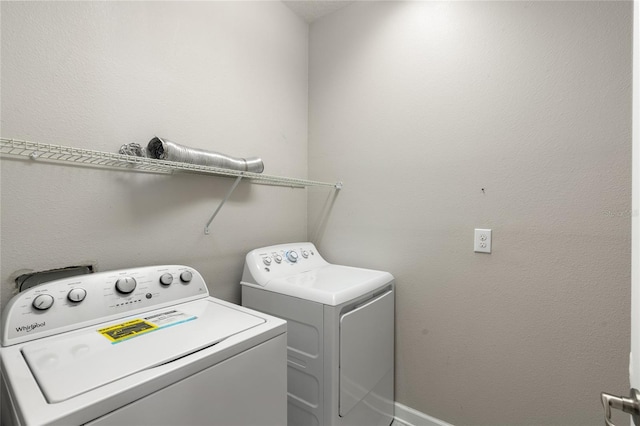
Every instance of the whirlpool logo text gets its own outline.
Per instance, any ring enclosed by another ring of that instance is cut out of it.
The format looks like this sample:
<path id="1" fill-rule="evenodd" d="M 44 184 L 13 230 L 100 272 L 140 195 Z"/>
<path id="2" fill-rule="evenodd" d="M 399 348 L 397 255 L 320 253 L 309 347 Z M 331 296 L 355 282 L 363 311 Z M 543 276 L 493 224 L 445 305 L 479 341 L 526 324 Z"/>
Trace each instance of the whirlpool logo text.
<path id="1" fill-rule="evenodd" d="M 16 327 L 16 332 L 27 332 L 27 333 L 35 329 L 40 327 L 44 327 L 46 324 L 46 322 L 38 323 L 37 322 L 32 324 L 24 326 Z"/>

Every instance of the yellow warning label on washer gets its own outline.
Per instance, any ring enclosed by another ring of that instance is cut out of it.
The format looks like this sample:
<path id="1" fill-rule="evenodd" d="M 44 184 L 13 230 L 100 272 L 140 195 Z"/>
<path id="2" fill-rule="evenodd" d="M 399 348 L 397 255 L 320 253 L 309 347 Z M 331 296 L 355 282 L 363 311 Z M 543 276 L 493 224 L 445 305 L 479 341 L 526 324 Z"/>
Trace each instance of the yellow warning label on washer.
<path id="1" fill-rule="evenodd" d="M 142 319 L 135 319 L 131 321 L 96 330 L 101 334 L 113 342 L 117 342 L 126 339 L 145 333 L 155 330 L 158 326 L 146 321 Z"/>

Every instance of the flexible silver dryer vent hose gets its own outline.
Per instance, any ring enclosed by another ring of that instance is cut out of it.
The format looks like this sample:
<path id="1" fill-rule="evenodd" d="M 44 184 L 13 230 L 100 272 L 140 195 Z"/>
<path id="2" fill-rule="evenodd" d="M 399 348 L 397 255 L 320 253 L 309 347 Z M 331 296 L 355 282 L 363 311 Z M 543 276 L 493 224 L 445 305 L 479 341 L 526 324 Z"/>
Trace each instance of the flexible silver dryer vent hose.
<path id="1" fill-rule="evenodd" d="M 195 148 L 190 148 L 163 138 L 155 137 L 149 142 L 147 149 L 151 158 L 209 166 L 228 169 L 258 173 L 262 173 L 264 169 L 264 165 L 261 159 L 257 157 L 241 158 L 234 157 L 219 153 Z"/>

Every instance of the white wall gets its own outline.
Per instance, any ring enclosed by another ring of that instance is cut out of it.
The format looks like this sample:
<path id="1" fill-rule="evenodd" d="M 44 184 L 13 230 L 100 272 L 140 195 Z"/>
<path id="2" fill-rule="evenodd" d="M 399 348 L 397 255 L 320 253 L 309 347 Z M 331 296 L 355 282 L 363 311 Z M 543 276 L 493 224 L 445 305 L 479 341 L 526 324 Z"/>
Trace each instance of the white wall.
<path id="1" fill-rule="evenodd" d="M 280 2 L 1 2 L 2 56 L 2 136 L 114 152 L 125 142 L 147 143 L 155 134 L 191 146 L 238 156 L 261 156 L 268 174 L 307 177 L 307 93 L 308 27 Z M 204 225 L 232 183 L 231 179 L 191 175 L 148 175 L 1 158 L 1 301 L 3 307 L 16 289 L 12 279 L 21 272 L 91 263 L 104 270 L 151 264 L 175 263 L 192 265 L 204 275 L 214 295 L 239 303 L 239 284 L 245 253 L 256 246 L 306 239 L 306 194 L 303 190 L 242 183 L 214 221 L 210 236 L 203 235 Z"/>
<path id="2" fill-rule="evenodd" d="M 628 392 L 631 172 L 631 80 L 632 2 L 465 2 L 358 2 L 312 24 L 310 34 L 309 174 L 317 179 L 343 179 L 346 185 L 336 198 L 311 191 L 309 233 L 329 261 L 388 270 L 397 277 L 396 401 L 456 425 L 599 425 L 603 423 L 599 394 L 603 390 L 623 394 Z M 473 228 L 493 228 L 493 254 L 473 254 Z"/>

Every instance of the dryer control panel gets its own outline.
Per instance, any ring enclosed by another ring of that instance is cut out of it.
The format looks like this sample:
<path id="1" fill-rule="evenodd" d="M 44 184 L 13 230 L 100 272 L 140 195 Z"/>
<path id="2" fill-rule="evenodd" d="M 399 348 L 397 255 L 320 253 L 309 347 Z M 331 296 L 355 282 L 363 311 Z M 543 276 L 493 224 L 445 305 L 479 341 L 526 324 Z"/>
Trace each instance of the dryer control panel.
<path id="1" fill-rule="evenodd" d="M 256 284 L 262 286 L 266 286 L 267 282 L 273 279 L 297 274 L 329 265 L 320 255 L 313 243 L 307 242 L 269 246 L 253 250 L 246 255 L 245 269 L 241 280 L 245 283 Z"/>
<path id="2" fill-rule="evenodd" d="M 156 266 L 126 269 L 76 276 L 40 284 L 14 296 L 3 311 L 1 345 L 6 346 L 85 327 L 94 324 L 150 310 L 210 296 L 205 281 L 195 269 L 180 265 Z"/>

